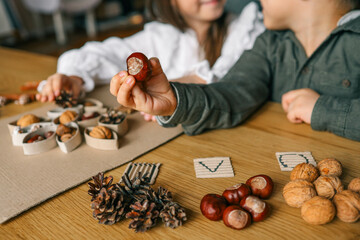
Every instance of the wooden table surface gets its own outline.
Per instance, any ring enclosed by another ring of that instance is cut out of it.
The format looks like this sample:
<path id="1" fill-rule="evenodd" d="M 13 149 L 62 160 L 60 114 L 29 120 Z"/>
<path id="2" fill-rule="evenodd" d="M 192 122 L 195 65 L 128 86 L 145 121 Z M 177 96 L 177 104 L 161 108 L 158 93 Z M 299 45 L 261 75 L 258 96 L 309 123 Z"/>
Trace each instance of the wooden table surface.
<path id="1" fill-rule="evenodd" d="M 290 172 L 281 172 L 275 156 L 275 152 L 304 151 L 311 151 L 317 161 L 329 157 L 333 157 L 341 161 L 344 167 L 344 172 L 341 178 L 346 187 L 352 178 L 360 176 L 360 143 L 336 136 L 330 133 L 313 131 L 307 124 L 290 124 L 278 103 L 268 103 L 243 125 L 232 129 L 210 131 L 197 136 L 181 136 L 138 158 L 133 162 L 158 162 L 162 163 L 155 187 L 160 185 L 167 188 L 173 193 L 174 199 L 187 209 L 188 219 L 183 226 L 176 229 L 165 228 L 161 222 L 145 233 L 135 233 L 128 228 L 129 220 L 125 219 L 115 225 L 109 226 L 100 225 L 93 219 L 90 207 L 90 197 L 87 193 L 88 188 L 87 184 L 80 185 L 31 209 L 0 226 L 0 239 L 195 239 L 233 239 L 237 238 L 262 239 L 360 239 L 360 221 L 352 224 L 342 222 L 336 218 L 330 223 L 320 226 L 310 225 L 303 221 L 300 215 L 300 209 L 292 208 L 286 205 L 281 193 L 284 186 L 289 180 Z M 244 182 L 250 177 L 257 174 L 268 174 L 275 183 L 274 193 L 267 202 L 271 205 L 272 213 L 267 220 L 253 224 L 244 230 L 239 231 L 228 228 L 220 221 L 214 222 L 203 217 L 199 209 L 200 200 L 207 193 L 221 194 L 225 188 L 238 183 Z M 12 50 L 0 48 L 0 92 L 6 92 L 10 87 L 19 86 L 23 81 L 42 80 L 55 71 L 56 59 L 50 57 Z M 222 178 L 200 179 L 195 177 L 193 159 L 214 156 L 230 156 L 235 174 L 234 178 Z M 2 108 L 2 118 L 41 106 L 40 102 L 21 107 L 11 104 Z M 119 180 L 126 167 L 122 166 L 104 174 L 114 176 L 115 181 Z"/>

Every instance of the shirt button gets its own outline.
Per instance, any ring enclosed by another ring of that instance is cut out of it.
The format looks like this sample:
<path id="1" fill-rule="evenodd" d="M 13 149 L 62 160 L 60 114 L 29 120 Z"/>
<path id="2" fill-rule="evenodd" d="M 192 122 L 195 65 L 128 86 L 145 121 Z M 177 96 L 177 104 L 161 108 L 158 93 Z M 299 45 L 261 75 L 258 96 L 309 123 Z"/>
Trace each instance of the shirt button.
<path id="1" fill-rule="evenodd" d="M 304 67 L 302 71 L 302 74 L 305 74 L 309 73 L 309 68 L 308 67 Z"/>
<path id="2" fill-rule="evenodd" d="M 347 88 L 350 87 L 351 83 L 348 79 L 344 79 L 343 81 L 342 79 L 342 85 Z"/>

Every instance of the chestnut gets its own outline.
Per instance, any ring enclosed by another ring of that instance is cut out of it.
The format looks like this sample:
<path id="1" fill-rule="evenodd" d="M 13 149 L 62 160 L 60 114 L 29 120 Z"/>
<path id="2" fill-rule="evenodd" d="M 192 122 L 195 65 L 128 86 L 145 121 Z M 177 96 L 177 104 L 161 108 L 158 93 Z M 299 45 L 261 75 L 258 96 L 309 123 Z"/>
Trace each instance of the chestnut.
<path id="1" fill-rule="evenodd" d="M 223 196 L 216 194 L 207 194 L 202 198 L 200 206 L 201 211 L 204 216 L 209 219 L 213 221 L 216 221 L 222 219 L 223 213 L 227 206 L 227 204 L 226 200 Z"/>
<path id="2" fill-rule="evenodd" d="M 248 196 L 247 196 L 240 201 L 240 206 L 251 214 L 253 221 L 257 222 L 260 221 L 261 221 L 268 217 L 268 216 L 270 212 L 270 208 L 268 204 L 264 201 L 263 201 L 259 198 L 255 196 L 250 195 Z"/>
<path id="3" fill-rule="evenodd" d="M 272 180 L 269 176 L 265 175 L 257 175 L 248 179 L 246 182 L 247 185 L 250 186 L 251 190 L 253 195 L 257 196 L 263 199 L 265 199 L 269 198 L 272 193 L 273 189 L 273 185 L 274 185 Z"/>
<path id="4" fill-rule="evenodd" d="M 229 205 L 225 210 L 223 214 L 223 221 L 226 226 L 239 230 L 245 228 L 251 224 L 251 218 L 250 214 L 237 205 Z"/>
<path id="5" fill-rule="evenodd" d="M 152 71 L 150 62 L 146 56 L 142 53 L 138 52 L 134 52 L 128 57 L 126 61 L 127 65 L 128 73 L 134 77 L 137 81 L 145 81 L 150 78 Z"/>
<path id="6" fill-rule="evenodd" d="M 222 195 L 226 199 L 229 204 L 239 204 L 240 200 L 246 196 L 250 195 L 251 193 L 250 187 L 248 185 L 241 183 L 239 184 L 233 185 L 233 186 L 226 189 L 224 191 Z"/>
<path id="7" fill-rule="evenodd" d="M 84 113 L 81 118 L 82 121 L 91 119 L 96 117 L 99 116 L 99 113 L 95 112 L 90 112 L 92 113 Z"/>

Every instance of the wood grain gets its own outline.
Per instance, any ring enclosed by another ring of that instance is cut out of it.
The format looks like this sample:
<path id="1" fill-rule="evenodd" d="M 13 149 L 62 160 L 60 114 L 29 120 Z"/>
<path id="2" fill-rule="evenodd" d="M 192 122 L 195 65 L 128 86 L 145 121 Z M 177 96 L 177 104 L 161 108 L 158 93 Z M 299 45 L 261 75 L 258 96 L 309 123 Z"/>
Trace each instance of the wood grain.
<path id="1" fill-rule="evenodd" d="M 275 152 L 300 151 L 311 151 L 316 161 L 329 157 L 334 157 L 341 161 L 344 167 L 344 173 L 341 179 L 346 186 L 353 177 L 360 177 L 360 143 L 336 136 L 330 133 L 313 131 L 307 124 L 290 124 L 278 103 L 268 103 L 242 125 L 231 129 L 215 130 L 196 136 L 183 135 L 144 155 L 133 162 L 162 163 L 155 185 L 160 185 L 172 191 L 175 200 L 186 208 L 189 220 L 181 227 L 175 230 L 166 228 L 159 222 L 156 227 L 143 234 L 137 234 L 128 229 L 129 220 L 124 220 L 112 226 L 104 226 L 97 223 L 92 217 L 87 185 L 83 184 L 45 202 L 0 226 L 0 235 L 2 239 L 185 239 L 232 239 L 237 238 L 268 239 L 360 239 L 360 221 L 352 224 L 344 223 L 336 218 L 331 223 L 321 226 L 309 225 L 301 219 L 300 210 L 287 206 L 281 194 L 282 188 L 289 180 L 290 172 L 281 172 L 275 156 Z M 208 193 L 222 193 L 225 188 L 240 182 L 244 182 L 250 177 L 259 173 L 271 176 L 276 184 L 272 197 L 267 202 L 272 206 L 272 214 L 267 220 L 252 224 L 249 228 L 239 231 L 228 228 L 221 222 L 211 222 L 201 215 L 199 205 L 202 196 Z M 0 83 L 10 79 L 25 80 L 41 79 L 53 72 L 55 68 L 56 60 L 52 58 L 0 48 Z M 195 175 L 193 159 L 217 156 L 230 156 L 236 177 L 230 178 L 197 179 Z M 15 107 L 10 112 L 7 105 L 2 112 L 4 117 L 23 111 L 31 110 L 33 106 Z M 118 182 L 126 167 L 125 165 L 105 173 L 113 176 Z M 4 53 L 9 61 L 3 60 Z"/>

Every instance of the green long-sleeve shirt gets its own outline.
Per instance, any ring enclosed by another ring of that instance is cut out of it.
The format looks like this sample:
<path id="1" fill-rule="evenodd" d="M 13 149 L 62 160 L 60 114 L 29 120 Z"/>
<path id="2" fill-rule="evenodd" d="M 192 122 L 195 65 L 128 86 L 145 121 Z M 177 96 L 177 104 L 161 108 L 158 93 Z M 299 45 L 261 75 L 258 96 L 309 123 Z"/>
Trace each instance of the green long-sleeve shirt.
<path id="1" fill-rule="evenodd" d="M 167 128 L 181 123 L 185 133 L 189 135 L 199 134 L 207 129 L 226 128 L 235 126 L 242 122 L 266 101 L 270 100 L 280 102 L 283 94 L 291 90 L 305 88 L 311 88 L 320 94 L 312 113 L 311 126 L 314 130 L 326 131 L 355 140 L 360 140 L 360 16 L 337 27 L 309 58 L 292 31 L 267 31 L 258 37 L 253 48 L 245 52 L 229 72 L 220 82 L 206 85 L 172 83 L 178 99 L 178 105 L 173 115 L 169 117 L 158 117 L 159 123 Z"/>

